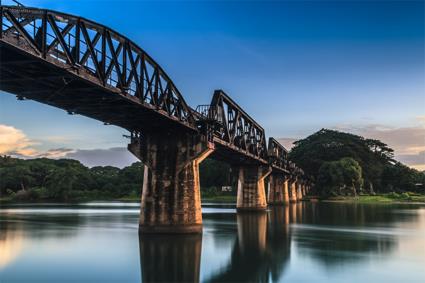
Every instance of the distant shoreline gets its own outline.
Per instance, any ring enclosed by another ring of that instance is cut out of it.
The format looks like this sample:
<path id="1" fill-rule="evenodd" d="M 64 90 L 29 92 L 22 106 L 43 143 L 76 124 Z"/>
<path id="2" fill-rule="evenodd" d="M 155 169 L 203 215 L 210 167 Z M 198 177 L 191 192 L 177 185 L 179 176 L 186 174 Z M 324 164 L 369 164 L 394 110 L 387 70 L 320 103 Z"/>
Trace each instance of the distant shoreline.
<path id="1" fill-rule="evenodd" d="M 351 196 L 339 196 L 324 198 L 319 197 L 315 198 L 317 201 L 326 202 L 355 203 L 375 204 L 392 203 L 425 203 L 425 195 L 421 194 L 413 193 L 404 193 L 400 194 L 394 193 L 388 193 L 386 194 L 367 195 Z"/>
<path id="2" fill-rule="evenodd" d="M 309 201 L 341 203 L 351 203 L 374 204 L 406 203 L 415 204 L 425 204 L 425 195 L 414 193 L 405 193 L 401 194 L 391 193 L 386 194 L 369 195 L 351 196 L 337 196 L 325 198 L 314 196 L 308 196 L 301 201 Z M 38 200 L 15 200 L 9 197 L 4 198 L 0 198 L 0 203 L 54 203 L 77 203 L 95 201 L 105 201 L 136 202 L 140 202 L 140 197 L 126 197 L 114 199 L 115 198 L 85 198 L 66 201 L 53 199 L 49 200 L 44 199 Z M 223 203 L 236 203 L 237 196 L 223 195 L 217 196 L 210 196 L 202 198 L 202 202 Z"/>

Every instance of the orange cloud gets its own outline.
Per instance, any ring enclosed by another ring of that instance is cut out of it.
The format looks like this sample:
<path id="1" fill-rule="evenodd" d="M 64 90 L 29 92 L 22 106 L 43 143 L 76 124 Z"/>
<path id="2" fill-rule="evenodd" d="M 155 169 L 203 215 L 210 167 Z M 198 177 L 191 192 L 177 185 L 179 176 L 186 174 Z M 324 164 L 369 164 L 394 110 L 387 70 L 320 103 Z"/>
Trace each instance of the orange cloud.
<path id="1" fill-rule="evenodd" d="M 38 144 L 27 137 L 24 132 L 11 126 L 4 125 L 0 124 L 0 155 L 8 155 L 25 158 L 37 158 L 41 157 L 54 158 L 59 158 L 64 157 L 68 154 L 75 151 L 71 149 L 63 148 L 51 149 L 47 151 L 40 151 L 33 147 Z"/>
<path id="2" fill-rule="evenodd" d="M 30 147 L 34 144 L 22 131 L 11 126 L 3 125 L 0 124 L 0 154 L 12 154 L 17 153 L 23 155 L 32 156 L 30 155 L 36 154 L 36 150 Z"/>
<path id="3" fill-rule="evenodd" d="M 387 127 L 380 125 L 367 125 L 362 127 L 345 126 L 335 128 L 338 129 L 348 131 L 369 138 L 377 139 L 387 143 L 390 147 L 394 149 L 395 160 L 396 159 L 409 166 L 422 171 L 425 167 L 425 126 L 420 125 L 413 127 Z M 417 118 L 420 121 L 423 116 Z"/>

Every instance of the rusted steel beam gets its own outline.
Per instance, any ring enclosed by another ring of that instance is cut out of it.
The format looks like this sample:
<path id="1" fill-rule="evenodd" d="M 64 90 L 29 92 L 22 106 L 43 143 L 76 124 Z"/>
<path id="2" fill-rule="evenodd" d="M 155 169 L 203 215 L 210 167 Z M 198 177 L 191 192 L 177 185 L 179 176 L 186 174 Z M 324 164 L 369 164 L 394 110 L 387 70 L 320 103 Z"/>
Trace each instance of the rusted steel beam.
<path id="1" fill-rule="evenodd" d="M 54 19 L 53 19 L 52 15 L 47 15 L 47 19 L 50 24 L 50 25 L 56 36 L 56 41 L 60 44 L 62 48 L 65 52 L 68 62 L 73 66 L 75 65 L 75 61 L 63 37 L 65 35 L 71 30 L 73 26 L 72 24 L 68 24 L 61 32 L 56 24 Z M 58 44 L 54 40 L 51 45 L 48 47 L 48 51 L 49 50 Z"/>
<path id="2" fill-rule="evenodd" d="M 18 21 L 15 17 L 9 10 L 5 10 L 4 13 L 5 17 L 10 21 L 19 33 L 19 34 L 23 36 L 27 42 L 36 52 L 40 53 L 40 51 L 34 40 L 24 28 Z"/>

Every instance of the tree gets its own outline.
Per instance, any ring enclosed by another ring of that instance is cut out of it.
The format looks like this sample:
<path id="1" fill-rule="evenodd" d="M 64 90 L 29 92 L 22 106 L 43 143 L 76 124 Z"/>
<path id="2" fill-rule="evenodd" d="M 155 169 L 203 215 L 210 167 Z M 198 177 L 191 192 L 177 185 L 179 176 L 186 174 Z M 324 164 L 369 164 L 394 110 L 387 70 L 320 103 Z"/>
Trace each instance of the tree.
<path id="1" fill-rule="evenodd" d="M 386 165 L 392 162 L 393 150 L 389 148 L 386 144 L 378 140 L 366 139 L 360 136 L 327 129 L 323 129 L 306 138 L 296 142 L 294 147 L 289 154 L 289 158 L 305 171 L 309 175 L 318 177 L 321 166 L 326 162 L 338 161 L 346 157 L 350 157 L 358 163 L 362 169 L 362 175 L 366 184 L 370 187 L 380 188 L 382 180 L 382 173 Z"/>
<path id="2" fill-rule="evenodd" d="M 388 192 L 401 192 L 406 191 L 415 192 L 425 192 L 425 174 L 414 169 L 408 167 L 399 162 L 387 165 L 384 170 L 382 176 L 383 191 Z"/>
<path id="3" fill-rule="evenodd" d="M 62 168 L 58 168 L 51 173 L 47 182 L 47 187 L 49 196 L 54 199 L 58 199 L 67 201 L 70 199 L 71 193 L 74 188 L 75 183 L 78 179 L 75 169 L 69 168 L 66 169 Z"/>
<path id="4" fill-rule="evenodd" d="M 317 185 L 321 193 L 325 195 L 332 195 L 343 194 L 348 187 L 348 191 L 354 195 L 358 193 L 363 182 L 362 175 L 362 171 L 360 166 L 358 162 L 351 158 L 343 158 L 337 161 L 324 162 L 319 170 L 317 181 Z"/>
<path id="5" fill-rule="evenodd" d="M 5 193 L 9 189 L 15 192 L 21 190 L 25 190 L 30 187 L 35 182 L 31 175 L 29 167 L 20 162 L 15 164 L 15 166 L 9 166 L 0 168 L 0 192 Z"/>
<path id="6" fill-rule="evenodd" d="M 231 185 L 231 172 L 230 167 L 228 164 L 213 159 L 207 158 L 200 165 L 200 184 L 203 189 L 214 187 L 219 187 L 227 185 Z"/>

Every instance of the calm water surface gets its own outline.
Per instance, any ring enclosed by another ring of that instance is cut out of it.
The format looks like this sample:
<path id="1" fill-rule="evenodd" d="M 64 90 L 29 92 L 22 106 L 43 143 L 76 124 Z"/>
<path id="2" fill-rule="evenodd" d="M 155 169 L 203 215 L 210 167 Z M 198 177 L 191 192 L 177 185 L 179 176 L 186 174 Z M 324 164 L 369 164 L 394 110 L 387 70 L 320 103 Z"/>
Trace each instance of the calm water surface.
<path id="1" fill-rule="evenodd" d="M 144 282 L 157 281 L 218 282 L 387 282 L 425 282 L 425 205 L 375 205 L 312 203 L 303 203 L 282 207 L 270 208 L 267 213 L 253 214 L 237 214 L 233 205 L 203 204 L 204 231 L 202 236 L 152 236 L 138 238 L 138 204 L 126 203 L 98 203 L 74 205 L 13 205 L 0 207 L 0 282 Z"/>

